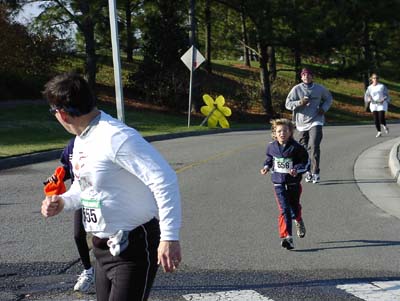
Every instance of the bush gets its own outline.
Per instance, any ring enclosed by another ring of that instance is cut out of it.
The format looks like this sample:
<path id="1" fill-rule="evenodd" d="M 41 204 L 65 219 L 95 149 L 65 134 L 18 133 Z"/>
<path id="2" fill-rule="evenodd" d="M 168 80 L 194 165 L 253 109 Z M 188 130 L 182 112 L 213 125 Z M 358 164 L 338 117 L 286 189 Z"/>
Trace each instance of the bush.
<path id="1" fill-rule="evenodd" d="M 0 94 L 0 99 L 35 97 L 39 96 L 46 75 L 50 73 L 57 60 L 58 54 L 57 39 L 52 36 L 42 36 L 38 34 L 31 34 L 24 25 L 11 22 L 8 17 L 6 9 L 0 5 L 0 56 L 2 59 L 0 66 L 1 91 L 6 91 Z"/>

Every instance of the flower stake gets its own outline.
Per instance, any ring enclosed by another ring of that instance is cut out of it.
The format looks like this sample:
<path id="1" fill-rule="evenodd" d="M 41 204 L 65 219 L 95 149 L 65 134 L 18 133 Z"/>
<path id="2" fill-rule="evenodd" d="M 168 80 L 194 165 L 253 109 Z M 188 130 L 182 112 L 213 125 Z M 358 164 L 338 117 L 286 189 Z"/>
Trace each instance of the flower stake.
<path id="1" fill-rule="evenodd" d="M 200 126 L 204 125 L 205 122 L 207 122 L 209 128 L 216 128 L 218 123 L 223 128 L 229 128 L 230 126 L 228 121 L 226 117 L 228 117 L 232 115 L 231 109 L 225 106 L 225 100 L 222 95 L 218 96 L 214 102 L 213 98 L 209 95 L 204 93 L 203 98 L 206 105 L 201 107 L 201 113 L 207 117 L 201 122 Z"/>

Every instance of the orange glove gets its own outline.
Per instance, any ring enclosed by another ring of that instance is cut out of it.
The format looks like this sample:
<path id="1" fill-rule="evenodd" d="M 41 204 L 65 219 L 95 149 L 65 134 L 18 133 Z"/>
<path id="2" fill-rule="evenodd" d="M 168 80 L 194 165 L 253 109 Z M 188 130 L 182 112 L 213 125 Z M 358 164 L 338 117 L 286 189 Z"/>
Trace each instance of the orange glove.
<path id="1" fill-rule="evenodd" d="M 59 195 L 65 192 L 66 192 L 66 187 L 64 183 L 65 170 L 62 166 L 58 166 L 60 167 L 57 167 L 53 176 L 51 177 L 55 180 L 53 181 L 48 181 L 44 187 L 44 192 L 46 196 L 57 195 Z"/>

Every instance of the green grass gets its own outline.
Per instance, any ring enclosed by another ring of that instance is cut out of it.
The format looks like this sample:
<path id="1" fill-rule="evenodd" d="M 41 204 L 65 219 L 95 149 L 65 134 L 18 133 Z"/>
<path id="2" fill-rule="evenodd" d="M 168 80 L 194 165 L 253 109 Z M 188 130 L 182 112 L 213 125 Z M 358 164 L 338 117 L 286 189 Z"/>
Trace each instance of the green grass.
<path id="1" fill-rule="evenodd" d="M 25 105 L 20 105 L 12 107 L 2 107 L 0 117 L 0 135 L 2 138 L 0 142 L 0 157 L 4 157 L 8 156 L 52 149 L 63 147 L 70 136 L 64 130 L 54 117 L 48 111 L 48 106 L 41 104 L 36 105 L 30 104 Z"/>
<path id="2" fill-rule="evenodd" d="M 21 104 L 13 106 L 1 108 L 0 121 L 0 137 L 2 137 L 0 144 L 0 159 L 5 157 L 43 151 L 63 148 L 71 137 L 58 122 L 55 117 L 48 112 L 48 105 L 41 102 L 34 104 Z M 199 126 L 203 119 L 203 117 L 191 116 L 191 126 L 187 128 L 187 115 L 175 114 L 138 110 L 129 107 L 125 107 L 125 123 L 136 129 L 144 136 L 148 136 L 172 133 L 178 133 L 192 131 L 214 131 L 204 126 Z M 104 103 L 100 103 L 99 108 L 115 117 L 117 116 L 115 105 Z M 263 127 L 259 124 L 246 124 L 246 127 Z M 233 122 L 232 128 L 242 128 L 240 124 Z"/>

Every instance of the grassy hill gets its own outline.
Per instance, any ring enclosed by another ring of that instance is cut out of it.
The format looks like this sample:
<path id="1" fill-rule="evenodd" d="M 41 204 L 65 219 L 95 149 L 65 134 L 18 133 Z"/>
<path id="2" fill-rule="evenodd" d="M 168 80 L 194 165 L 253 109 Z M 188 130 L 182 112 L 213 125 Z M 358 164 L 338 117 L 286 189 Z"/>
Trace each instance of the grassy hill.
<path id="1" fill-rule="evenodd" d="M 214 97 L 222 94 L 234 112 L 230 119 L 241 123 L 254 122 L 265 122 L 264 113 L 260 99 L 260 90 L 258 62 L 253 62 L 250 68 L 246 67 L 239 61 L 215 60 L 213 64 L 213 74 L 209 75 L 203 70 L 198 71 L 196 76 L 200 83 L 200 95 L 207 93 Z M 315 72 L 314 81 L 327 87 L 334 96 L 334 102 L 332 108 L 327 114 L 327 122 L 337 124 L 367 122 L 371 122 L 371 114 L 364 111 L 364 103 L 363 99 L 364 91 L 363 82 L 359 79 L 348 77 L 334 77 L 336 67 L 330 66 L 309 65 L 309 66 Z M 294 71 L 279 71 L 294 69 L 290 65 L 278 64 L 278 71 L 277 78 L 272 84 L 271 88 L 274 111 L 281 116 L 289 117 L 290 113 L 284 107 L 285 100 L 290 89 L 296 84 Z M 387 116 L 388 120 L 397 120 L 400 116 L 400 85 L 389 67 L 384 67 L 379 80 L 388 87 L 392 102 Z M 101 86 L 112 88 L 108 93 L 104 93 L 107 89 L 100 93 L 100 99 L 113 101 L 113 75 L 112 64 L 108 62 L 99 68 L 98 81 Z M 136 70 L 137 61 L 131 64 L 123 63 L 124 70 L 122 75 L 124 84 L 127 84 L 128 70 Z M 125 98 L 132 106 L 145 107 L 147 106 L 126 92 Z"/>
<path id="2" fill-rule="evenodd" d="M 0 158 L 15 155 L 59 148 L 63 147 L 71 136 L 63 130 L 54 117 L 48 113 L 48 106 L 42 101 L 18 103 L 10 102 L 2 104 L 0 118 L 0 134 L 2 138 L 0 150 Z M 214 61 L 213 66 L 213 74 L 209 75 L 205 71 L 199 70 L 197 77 L 200 83 L 200 95 L 207 93 L 214 97 L 224 95 L 229 107 L 233 108 L 233 113 L 229 120 L 233 128 L 255 127 L 264 128 L 268 126 L 260 100 L 259 70 L 255 62 L 251 68 L 244 67 L 240 61 Z M 371 113 L 364 112 L 363 96 L 364 92 L 363 83 L 359 80 L 347 77 L 333 77 L 333 67 L 325 66 L 309 65 L 315 72 L 314 80 L 328 88 L 334 96 L 334 104 L 326 116 L 328 124 L 372 123 Z M 168 133 L 174 133 L 186 131 L 204 131 L 209 129 L 198 126 L 205 117 L 199 114 L 194 114 L 191 119 L 191 127 L 187 129 L 187 114 L 174 112 L 140 101 L 126 89 L 124 93 L 125 109 L 125 120 L 127 124 L 137 129 L 145 136 Z M 111 59 L 106 57 L 99 60 L 99 67 L 97 77 L 98 86 L 97 91 L 100 101 L 99 107 L 112 115 L 116 117 L 113 70 Z M 291 71 L 278 71 L 278 75 L 271 88 L 274 110 L 278 116 L 290 118 L 291 113 L 284 108 L 285 99 L 289 91 L 294 84 L 295 73 Z M 387 117 L 389 121 L 394 121 L 400 118 L 400 85 L 395 80 L 393 70 L 387 67 L 382 72 L 381 81 L 387 85 L 392 101 Z M 60 64 L 60 72 L 80 68 L 83 60 L 77 59 L 68 59 Z M 129 72 L 135 71 L 140 57 L 132 63 L 123 62 L 123 72 L 122 77 L 125 86 L 128 82 Z M 291 66 L 280 64 L 277 70 L 291 70 Z"/>

